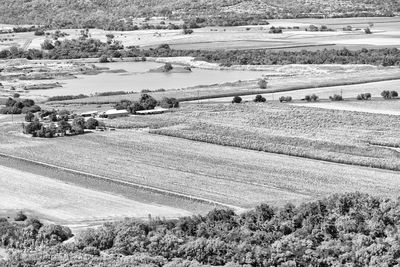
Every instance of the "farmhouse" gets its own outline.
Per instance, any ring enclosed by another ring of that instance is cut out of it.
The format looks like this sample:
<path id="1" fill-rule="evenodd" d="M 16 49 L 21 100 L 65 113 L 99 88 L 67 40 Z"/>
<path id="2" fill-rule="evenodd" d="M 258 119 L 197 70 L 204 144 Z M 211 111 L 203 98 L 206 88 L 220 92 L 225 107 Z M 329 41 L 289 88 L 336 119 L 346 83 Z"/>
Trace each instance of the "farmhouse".
<path id="1" fill-rule="evenodd" d="M 84 117 L 93 117 L 98 114 L 98 111 L 89 111 L 81 113 L 81 116 Z"/>
<path id="2" fill-rule="evenodd" d="M 129 116 L 129 112 L 128 111 L 124 109 L 120 110 L 112 109 L 113 110 L 109 110 L 104 113 L 107 117 L 107 118 L 111 119 L 121 117 Z"/>

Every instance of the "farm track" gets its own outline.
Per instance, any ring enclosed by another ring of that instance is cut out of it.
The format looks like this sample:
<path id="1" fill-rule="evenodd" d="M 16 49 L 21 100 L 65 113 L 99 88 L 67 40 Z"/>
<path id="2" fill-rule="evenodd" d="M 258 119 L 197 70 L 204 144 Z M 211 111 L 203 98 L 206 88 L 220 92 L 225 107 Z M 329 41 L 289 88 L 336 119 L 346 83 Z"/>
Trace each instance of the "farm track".
<path id="1" fill-rule="evenodd" d="M 244 208 L 224 203 L 203 198 L 197 197 L 168 190 L 151 186 L 144 185 L 137 183 L 122 180 L 98 175 L 86 172 L 76 170 L 64 167 L 42 162 L 28 159 L 22 157 L 14 156 L 8 154 L 0 153 L 0 157 L 17 160 L 30 163 L 44 167 L 75 174 L 86 176 L 92 178 L 99 179 L 110 182 L 128 186 L 143 190 L 161 194 L 185 199 L 192 201 L 219 206 L 230 208 L 236 210 L 237 212 L 241 212 L 245 210 Z"/>

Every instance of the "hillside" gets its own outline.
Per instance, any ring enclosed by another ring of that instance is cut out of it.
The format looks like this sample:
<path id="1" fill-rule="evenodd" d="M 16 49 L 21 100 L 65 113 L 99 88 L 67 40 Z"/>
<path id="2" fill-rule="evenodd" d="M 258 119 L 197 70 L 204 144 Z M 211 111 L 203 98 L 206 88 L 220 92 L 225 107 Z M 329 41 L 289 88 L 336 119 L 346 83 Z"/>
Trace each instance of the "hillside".
<path id="1" fill-rule="evenodd" d="M 55 27 L 91 27 L 106 28 L 115 23 L 131 25 L 135 23 L 130 19 L 134 17 L 167 16 L 173 19 L 181 18 L 205 25 L 221 25 L 242 24 L 246 23 L 253 24 L 263 23 L 264 19 L 281 18 L 322 17 L 382 16 L 392 16 L 398 14 L 400 10 L 400 0 L 348 0 L 342 1 L 336 0 L 327 2 L 322 0 L 290 0 L 286 1 L 270 0 L 237 0 L 211 1 L 199 0 L 195 1 L 187 0 L 173 0 L 169 1 L 153 0 L 142 1 L 138 0 L 82 0 L 78 1 L 68 0 L 5 0 L 0 2 L 0 23 L 15 24 L 43 24 Z"/>

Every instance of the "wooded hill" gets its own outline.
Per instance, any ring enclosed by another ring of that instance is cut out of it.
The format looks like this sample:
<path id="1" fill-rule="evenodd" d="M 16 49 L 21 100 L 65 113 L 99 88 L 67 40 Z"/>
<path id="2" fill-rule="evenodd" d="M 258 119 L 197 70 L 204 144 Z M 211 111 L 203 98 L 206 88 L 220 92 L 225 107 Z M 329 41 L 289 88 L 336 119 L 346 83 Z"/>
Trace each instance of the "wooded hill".
<path id="1" fill-rule="evenodd" d="M 176 19 L 181 18 L 187 21 L 197 21 L 200 26 L 209 25 L 219 25 L 228 26 L 238 24 L 262 24 L 265 19 L 280 18 L 325 17 L 387 16 L 392 16 L 400 13 L 400 0 L 347 0 L 343 1 L 335 0 L 330 1 L 318 0 L 288 0 L 284 1 L 276 0 L 209 0 L 172 0 L 168 1 L 156 0 L 27 0 L 1 0 L 0 5 L 0 23 L 15 24 L 38 24 L 61 28 L 81 28 L 86 27 L 109 28 L 109 25 L 117 22 L 132 23 L 131 18 L 138 17 L 165 16 Z"/>

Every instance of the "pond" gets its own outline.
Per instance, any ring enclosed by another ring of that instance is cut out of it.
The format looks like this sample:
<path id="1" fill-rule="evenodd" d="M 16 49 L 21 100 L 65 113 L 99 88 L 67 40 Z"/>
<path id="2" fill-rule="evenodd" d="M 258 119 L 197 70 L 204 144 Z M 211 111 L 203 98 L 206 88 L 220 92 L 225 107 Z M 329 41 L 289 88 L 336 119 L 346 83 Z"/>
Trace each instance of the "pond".
<path id="1" fill-rule="evenodd" d="M 58 95 L 73 95 L 84 94 L 89 95 L 97 92 L 120 91 L 132 91 L 139 92 L 144 89 L 154 90 L 159 89 L 176 89 L 190 87 L 200 85 L 205 85 L 218 84 L 228 82 L 234 82 L 240 80 L 248 80 L 262 78 L 263 72 L 259 71 L 240 71 L 218 70 L 208 70 L 193 68 L 191 73 L 150 73 L 149 70 L 162 66 L 164 64 L 152 62 L 117 62 L 113 63 L 98 64 L 99 67 L 107 67 L 111 70 L 117 70 L 122 69 L 128 71 L 124 73 L 103 73 L 96 75 L 79 75 L 77 79 L 65 80 L 59 80 L 63 87 L 45 90 L 39 90 L 31 91 L 32 94 L 39 95 L 53 96 Z"/>

